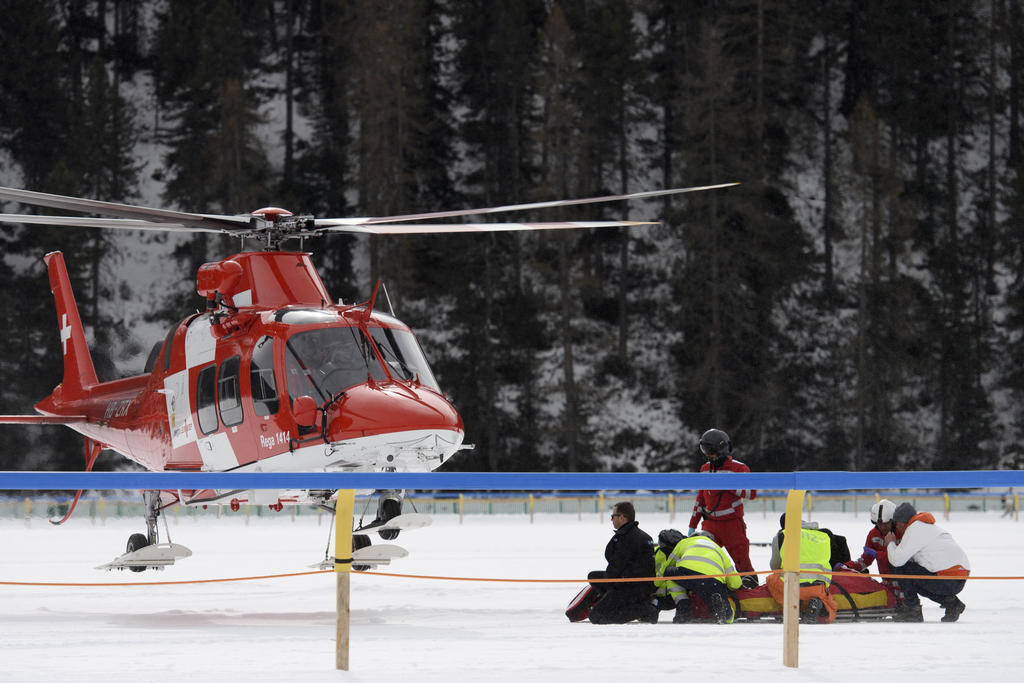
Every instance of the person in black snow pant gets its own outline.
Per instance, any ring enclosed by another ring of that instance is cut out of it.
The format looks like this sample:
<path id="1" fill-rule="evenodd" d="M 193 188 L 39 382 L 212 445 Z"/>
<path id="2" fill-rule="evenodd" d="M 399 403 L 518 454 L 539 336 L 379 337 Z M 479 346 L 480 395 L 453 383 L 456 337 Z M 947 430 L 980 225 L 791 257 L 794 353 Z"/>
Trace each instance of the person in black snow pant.
<path id="1" fill-rule="evenodd" d="M 608 563 L 606 570 L 590 572 L 588 579 L 655 577 L 654 544 L 652 538 L 640 529 L 635 519 L 635 511 L 631 502 L 621 502 L 615 505 L 611 519 L 615 532 L 605 549 L 605 557 Z M 657 623 L 659 611 L 650 599 L 656 588 L 653 581 L 633 581 L 629 582 L 600 582 L 591 584 L 602 595 L 590 610 L 589 619 L 593 624 L 612 624 L 625 623 L 635 620 L 647 623 Z"/>

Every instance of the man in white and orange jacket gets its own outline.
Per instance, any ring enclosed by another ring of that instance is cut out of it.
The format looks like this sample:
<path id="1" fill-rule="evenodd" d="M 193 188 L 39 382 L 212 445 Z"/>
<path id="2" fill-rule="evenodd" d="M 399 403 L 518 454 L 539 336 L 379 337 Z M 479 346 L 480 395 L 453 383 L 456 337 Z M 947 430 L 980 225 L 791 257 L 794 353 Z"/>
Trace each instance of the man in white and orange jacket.
<path id="1" fill-rule="evenodd" d="M 957 596 L 962 590 L 970 573 L 970 564 L 965 553 L 948 532 L 937 526 L 931 513 L 918 513 L 910 503 L 903 503 L 894 510 L 892 518 L 901 539 L 897 542 L 895 534 L 890 532 L 886 537 L 887 554 L 893 573 L 909 576 L 898 581 L 907 598 L 896 612 L 895 621 L 923 622 L 923 616 L 919 594 L 943 606 L 945 610 L 942 622 L 955 622 L 966 607 Z M 915 579 L 914 576 L 943 577 L 932 579 Z"/>

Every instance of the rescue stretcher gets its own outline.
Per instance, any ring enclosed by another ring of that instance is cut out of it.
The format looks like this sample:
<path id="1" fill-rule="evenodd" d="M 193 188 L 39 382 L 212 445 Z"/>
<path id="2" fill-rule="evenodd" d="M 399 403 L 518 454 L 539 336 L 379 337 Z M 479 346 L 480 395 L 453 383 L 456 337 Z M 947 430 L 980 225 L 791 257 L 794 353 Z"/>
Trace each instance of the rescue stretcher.
<path id="1" fill-rule="evenodd" d="M 836 621 L 880 620 L 894 616 L 898 600 L 891 588 L 880 581 L 858 573 L 839 572 L 833 575 L 829 593 L 838 605 Z M 767 585 L 763 584 L 753 589 L 740 589 L 733 594 L 738 605 L 736 611 L 736 622 L 782 621 L 782 606 L 771 596 Z M 711 619 L 711 614 L 698 596 L 691 594 L 691 616 L 696 619 Z M 802 610 L 807 605 L 801 605 Z"/>
<path id="2" fill-rule="evenodd" d="M 855 573 L 841 572 L 834 574 L 829 593 L 838 605 L 836 621 L 882 620 L 894 616 L 897 603 L 896 596 L 889 586 L 868 576 Z M 741 589 L 732 594 L 731 600 L 736 611 L 735 622 L 781 622 L 783 618 L 781 605 L 772 597 L 767 586 L 763 584 L 753 589 Z M 588 617 L 590 608 L 599 597 L 591 586 L 587 586 L 571 601 L 565 615 L 573 622 L 585 621 Z M 690 592 L 690 613 L 693 620 L 712 620 L 712 615 L 697 593 Z"/>

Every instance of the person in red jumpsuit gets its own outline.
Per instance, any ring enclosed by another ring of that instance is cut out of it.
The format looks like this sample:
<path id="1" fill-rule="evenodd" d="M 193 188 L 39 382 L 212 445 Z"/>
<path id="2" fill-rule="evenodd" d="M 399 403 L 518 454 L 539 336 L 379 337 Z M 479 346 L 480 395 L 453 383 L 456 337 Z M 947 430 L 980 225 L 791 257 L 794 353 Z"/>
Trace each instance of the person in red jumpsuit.
<path id="1" fill-rule="evenodd" d="M 756 499 L 756 490 L 699 490 L 689 525 L 688 536 L 696 532 L 698 523 L 703 519 L 702 530 L 711 534 L 714 541 L 725 548 L 733 559 L 737 572 L 754 572 L 749 556 L 749 546 L 744 519 L 743 501 Z M 728 435 L 720 429 L 710 429 L 701 437 L 700 448 L 707 461 L 701 468 L 700 472 L 750 472 L 749 467 L 731 457 L 732 446 Z M 743 588 L 756 588 L 759 582 L 756 574 L 743 576 Z"/>
<path id="2" fill-rule="evenodd" d="M 866 572 L 873 562 L 877 561 L 879 574 L 888 574 L 897 572 L 891 572 L 884 537 L 891 532 L 895 533 L 892 517 L 896 507 L 894 503 L 886 499 L 881 499 L 871 507 L 871 520 L 874 525 L 869 532 L 861 556 L 844 563 L 837 564 L 833 569 L 837 571 L 845 571 Z M 905 599 L 904 592 L 900 589 L 897 579 L 882 579 L 883 583 L 891 588 L 899 604 Z"/>

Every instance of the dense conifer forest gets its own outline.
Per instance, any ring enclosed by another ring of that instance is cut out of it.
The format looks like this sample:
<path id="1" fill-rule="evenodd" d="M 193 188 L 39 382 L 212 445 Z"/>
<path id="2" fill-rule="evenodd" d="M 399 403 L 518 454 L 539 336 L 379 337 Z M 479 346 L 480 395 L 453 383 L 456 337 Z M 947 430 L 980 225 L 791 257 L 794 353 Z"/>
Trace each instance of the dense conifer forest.
<path id="1" fill-rule="evenodd" d="M 606 204 L 515 214 L 497 220 L 652 220 L 658 224 L 624 229 L 389 238 L 334 236 L 308 244 L 334 297 L 365 301 L 378 277 L 387 285 L 396 313 L 417 332 L 475 447 L 450 463 L 453 469 L 505 471 L 678 471 L 699 465 L 698 434 L 714 425 L 730 433 L 738 456 L 755 470 L 858 470 L 1022 468 L 1024 454 L 1024 0 L 500 0 L 0 0 L 0 185 L 207 213 L 244 213 L 270 204 L 321 216 L 380 215 L 507 204 L 736 181 L 739 187 L 657 201 Z M 139 338 L 139 322 L 168 326 L 199 305 L 193 281 L 199 264 L 227 256 L 239 245 L 202 235 L 191 239 L 5 225 L 0 233 L 0 314 L 7 324 L 0 359 L 0 412 L 27 412 L 61 380 L 60 344 L 41 256 L 54 248 L 65 252 L 102 379 L 137 373 L 153 338 Z M 81 469 L 82 441 L 69 430 L 4 427 L 0 469 Z M 127 244 L 175 259 L 177 279 L 160 287 L 121 276 Z M 125 314 L 127 301 L 145 302 L 142 319 Z"/>

